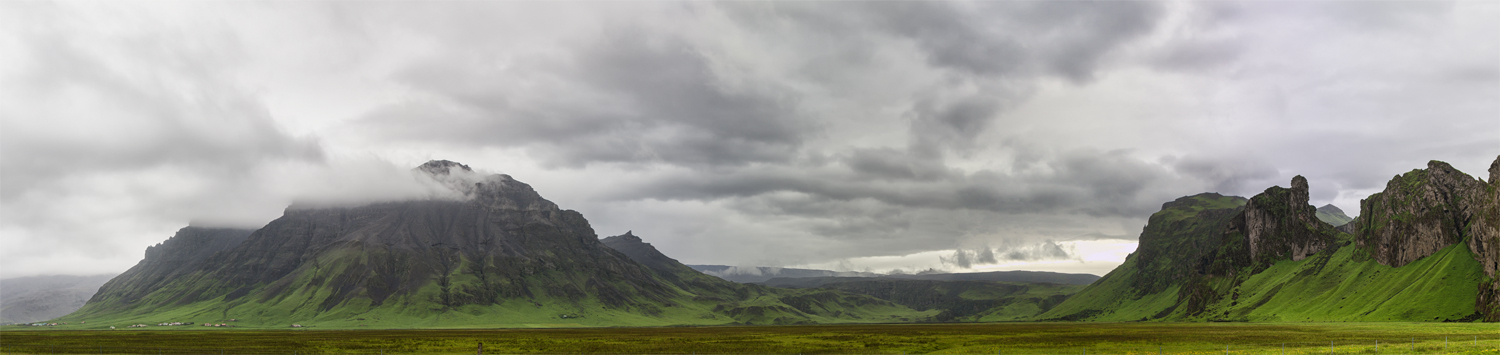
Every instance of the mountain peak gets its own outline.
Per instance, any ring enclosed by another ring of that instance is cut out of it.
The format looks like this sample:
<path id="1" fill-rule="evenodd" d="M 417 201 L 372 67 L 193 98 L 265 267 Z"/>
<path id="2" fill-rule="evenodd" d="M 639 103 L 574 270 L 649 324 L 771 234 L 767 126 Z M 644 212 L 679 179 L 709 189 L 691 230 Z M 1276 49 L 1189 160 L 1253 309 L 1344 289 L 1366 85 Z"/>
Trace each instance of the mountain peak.
<path id="1" fill-rule="evenodd" d="M 468 166 L 457 162 L 446 160 L 431 160 L 415 168 L 435 176 L 444 175 L 449 175 L 454 168 L 458 168 L 462 171 L 471 173 L 474 171 Z"/>

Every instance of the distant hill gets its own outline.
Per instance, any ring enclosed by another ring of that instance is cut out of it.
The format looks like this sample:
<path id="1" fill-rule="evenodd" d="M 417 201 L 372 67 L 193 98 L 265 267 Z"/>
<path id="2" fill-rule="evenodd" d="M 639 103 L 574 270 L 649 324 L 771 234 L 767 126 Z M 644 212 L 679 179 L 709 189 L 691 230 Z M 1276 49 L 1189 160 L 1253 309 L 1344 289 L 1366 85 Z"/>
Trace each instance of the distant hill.
<path id="1" fill-rule="evenodd" d="M 701 273 L 666 256 L 631 232 L 602 239 L 603 244 L 624 254 L 633 260 L 650 268 L 663 278 L 685 290 L 693 290 L 698 299 L 718 302 L 715 310 L 734 317 L 740 322 L 750 324 L 799 324 L 812 323 L 820 319 L 826 320 L 848 317 L 889 322 L 922 321 L 930 320 L 934 312 L 903 313 L 905 308 L 891 302 L 853 292 L 825 289 L 789 289 L 731 282 Z"/>
<path id="2" fill-rule="evenodd" d="M 827 270 L 771 267 L 743 267 L 719 265 L 686 265 L 697 271 L 731 281 L 742 283 L 753 283 L 766 281 L 775 278 L 837 277 L 876 277 L 882 274 L 867 272 L 842 272 Z"/>
<path id="3" fill-rule="evenodd" d="M 1495 275 L 1500 263 L 1500 158 L 1491 165 L 1489 182 L 1473 178 L 1440 161 L 1391 179 L 1385 190 L 1361 201 L 1361 215 L 1338 231 L 1317 216 L 1318 211 L 1308 204 L 1308 185 L 1301 175 L 1294 178 L 1289 188 L 1271 187 L 1250 199 L 1212 194 L 1189 196 L 1164 204 L 1162 210 L 1152 215 L 1141 236 L 1139 247 L 1121 266 L 1036 319 L 1044 320 L 1157 321 L 1500 321 L 1500 284 Z"/>
<path id="4" fill-rule="evenodd" d="M 939 310 L 932 320 L 941 322 L 960 321 L 969 322 L 1029 320 L 1059 304 L 1086 286 L 1042 283 L 979 281 L 921 280 L 890 278 L 833 277 L 812 278 L 779 278 L 768 281 L 764 284 L 780 287 L 829 289 L 872 296 L 919 310 Z"/>
<path id="5" fill-rule="evenodd" d="M 902 279 L 948 281 L 985 281 L 1031 283 L 1046 283 L 1066 285 L 1087 285 L 1099 279 L 1099 275 L 1062 273 L 1039 271 L 994 271 L 990 272 L 956 273 L 941 273 L 890 275 L 884 277 Z"/>
<path id="6" fill-rule="evenodd" d="M 638 260 L 602 243 L 580 213 L 559 208 L 525 184 L 506 175 L 480 175 L 461 163 L 433 160 L 413 170 L 417 174 L 461 194 L 463 198 L 383 202 L 351 207 L 291 207 L 279 218 L 254 231 L 187 227 L 166 242 L 148 249 L 145 260 L 103 286 L 80 310 L 59 319 L 76 328 L 86 319 L 89 327 L 162 322 L 228 322 L 241 327 L 286 327 L 292 324 L 329 328 L 648 326 L 692 324 L 785 324 L 847 322 L 895 322 L 916 320 L 934 315 L 868 296 L 832 291 L 783 290 L 737 284 L 698 273 L 659 254 Z M 644 244 L 632 247 L 619 243 L 634 236 L 608 242 L 637 257 L 656 250 Z"/>
<path id="7" fill-rule="evenodd" d="M 1090 274 L 1074 274 L 1034 271 L 1004 271 L 961 273 L 949 273 L 941 272 L 910 274 L 883 274 L 868 272 L 842 272 L 826 270 L 770 267 L 739 267 L 720 265 L 686 265 L 693 269 L 706 274 L 741 283 L 758 283 L 776 286 L 796 284 L 803 285 L 813 281 L 771 280 L 780 279 L 825 278 L 835 279 L 850 278 L 890 278 L 920 280 L 959 281 L 990 281 L 1079 285 L 1086 285 L 1101 277 Z"/>
<path id="8" fill-rule="evenodd" d="M 1316 209 L 1316 218 L 1335 227 L 1341 226 L 1353 220 L 1355 218 L 1347 216 L 1341 209 L 1331 204 L 1328 204 Z"/>
<path id="9" fill-rule="evenodd" d="M 116 275 L 110 274 L 86 276 L 58 275 L 11 278 L 0 280 L 0 324 L 25 323 L 48 320 L 68 314 L 82 307 L 88 299 L 94 295 L 103 284 Z"/>
<path id="10" fill-rule="evenodd" d="M 828 289 L 866 295 L 894 302 L 920 311 L 927 310 L 940 311 L 931 320 L 940 322 L 961 321 L 971 322 L 1027 320 L 1049 310 L 1100 277 L 1096 275 L 1025 271 L 998 271 L 974 273 L 949 273 L 882 275 L 866 277 L 779 277 L 756 283 L 775 287 Z"/>

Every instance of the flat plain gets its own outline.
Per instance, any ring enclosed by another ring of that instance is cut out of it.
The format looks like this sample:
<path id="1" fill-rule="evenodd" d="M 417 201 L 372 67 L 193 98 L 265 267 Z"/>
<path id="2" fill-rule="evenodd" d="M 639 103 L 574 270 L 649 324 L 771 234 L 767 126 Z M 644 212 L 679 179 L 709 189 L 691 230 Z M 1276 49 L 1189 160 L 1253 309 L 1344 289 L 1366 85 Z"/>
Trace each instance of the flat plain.
<path id="1" fill-rule="evenodd" d="M 475 354 L 481 342 L 488 354 L 560 354 L 583 353 L 637 354 L 1145 354 L 1500 354 L 1500 326 L 1492 323 L 986 323 L 972 324 L 913 324 L 536 329 L 293 330 L 151 329 L 104 331 L 33 330 L 9 327 L 0 332 L 0 352 L 7 354 L 419 354 Z"/>

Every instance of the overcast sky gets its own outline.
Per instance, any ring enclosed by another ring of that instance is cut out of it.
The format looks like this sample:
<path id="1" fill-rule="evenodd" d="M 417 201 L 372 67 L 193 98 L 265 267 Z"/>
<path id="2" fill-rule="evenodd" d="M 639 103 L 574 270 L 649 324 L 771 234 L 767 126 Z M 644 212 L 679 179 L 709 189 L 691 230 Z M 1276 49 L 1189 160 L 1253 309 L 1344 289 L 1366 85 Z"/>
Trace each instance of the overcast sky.
<path id="1" fill-rule="evenodd" d="M 144 250 L 186 225 L 258 227 L 276 218 L 291 201 L 352 202 L 422 196 L 407 170 L 429 159 L 448 159 L 530 183 L 547 199 L 583 213 L 601 237 L 631 231 L 684 263 L 910 271 L 931 268 L 959 271 L 1021 269 L 1106 273 L 1130 253 L 1147 217 L 1173 198 L 1204 192 L 1249 196 L 1300 174 L 1309 178 L 1313 205 L 1334 204 L 1354 216 L 1359 201 L 1395 175 L 1441 159 L 1479 178 L 1500 152 L 1500 5 L 1493 1 L 1029 2 L 409 2 L 341 1 L 319 2 L 5 2 L 0 10 L 0 277 L 121 272 L 141 259 Z"/>

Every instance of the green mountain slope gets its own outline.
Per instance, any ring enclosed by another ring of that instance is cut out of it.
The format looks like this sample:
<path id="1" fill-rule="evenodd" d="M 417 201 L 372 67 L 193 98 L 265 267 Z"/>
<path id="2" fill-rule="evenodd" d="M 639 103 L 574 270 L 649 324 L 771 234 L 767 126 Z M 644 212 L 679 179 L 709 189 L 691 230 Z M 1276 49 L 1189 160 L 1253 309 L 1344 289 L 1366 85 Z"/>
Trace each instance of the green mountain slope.
<path id="1" fill-rule="evenodd" d="M 1331 204 L 1320 207 L 1316 209 L 1316 218 L 1335 227 L 1341 226 L 1353 220 L 1355 218 L 1347 216 L 1341 209 Z"/>
<path id="2" fill-rule="evenodd" d="M 657 264 L 645 265 L 603 244 L 580 213 L 561 209 L 538 195 L 530 186 L 503 175 L 480 176 L 462 164 L 435 160 L 416 169 L 464 196 L 460 199 L 389 202 L 352 207 L 289 208 L 283 216 L 247 236 L 215 238 L 199 243 L 168 241 L 173 247 L 148 252 L 145 260 L 100 290 L 82 309 L 58 320 L 76 325 L 87 320 L 89 328 L 167 322 L 224 323 L 244 327 L 287 327 L 293 324 L 329 328 L 560 327 L 573 326 L 635 326 L 697 324 L 888 322 L 919 318 L 929 314 L 861 295 L 794 291 L 780 292 L 741 286 L 687 269 L 663 273 Z"/>
<path id="3" fill-rule="evenodd" d="M 1136 252 L 1129 255 L 1121 265 L 1059 305 L 1036 317 L 1040 319 L 1071 320 L 1083 320 L 1087 319 L 1120 321 L 1161 318 L 1176 309 L 1183 281 L 1196 276 L 1201 270 L 1199 264 L 1211 257 L 1221 246 L 1224 233 L 1231 218 L 1241 211 L 1247 200 L 1242 197 L 1206 193 L 1182 198 L 1163 204 L 1163 209 L 1151 216 L 1139 239 L 1140 243 Z"/>
<path id="4" fill-rule="evenodd" d="M 1397 176 L 1386 189 L 1362 202 L 1364 213 L 1343 230 L 1355 231 L 1354 235 L 1333 230 L 1307 202 L 1307 185 L 1299 175 L 1289 188 L 1272 187 L 1248 201 L 1211 194 L 1186 197 L 1167 204 L 1151 218 L 1143 232 L 1139 249 L 1114 271 L 1036 319 L 1114 321 L 1457 321 L 1477 320 L 1496 321 L 1497 282 L 1489 265 L 1495 242 L 1495 205 L 1499 158 L 1491 168 L 1491 184 L 1466 176 L 1442 162 L 1431 162 L 1428 169 Z"/>

